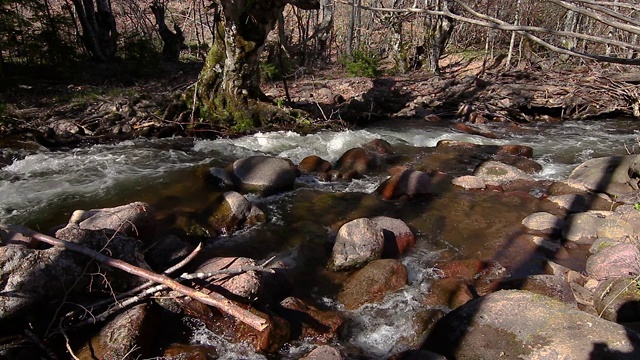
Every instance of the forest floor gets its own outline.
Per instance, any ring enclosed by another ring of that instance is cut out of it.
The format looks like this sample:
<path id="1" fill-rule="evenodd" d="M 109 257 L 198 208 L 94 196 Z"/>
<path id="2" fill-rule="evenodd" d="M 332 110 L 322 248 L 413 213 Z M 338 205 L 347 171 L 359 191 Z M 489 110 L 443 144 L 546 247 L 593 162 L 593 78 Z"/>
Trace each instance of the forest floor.
<path id="1" fill-rule="evenodd" d="M 442 74 L 438 76 L 419 70 L 407 74 L 375 78 L 349 77 L 339 65 L 309 73 L 295 74 L 284 81 L 264 82 L 263 89 L 279 106 L 303 109 L 312 116 L 293 124 L 282 124 L 254 131 L 263 131 L 287 129 L 307 131 L 329 128 L 362 126 L 376 120 L 387 118 L 422 118 L 428 121 L 454 119 L 476 126 L 488 121 L 518 122 L 576 120 L 593 118 L 640 117 L 640 73 L 626 68 L 593 64 L 574 67 L 569 70 L 544 70 L 541 66 L 520 70 L 504 71 L 499 61 L 488 62 L 483 73 L 482 60 L 448 55 L 442 62 Z M 75 68 L 74 74 L 40 74 L 33 72 L 28 76 L 15 78 L 15 86 L 0 97 L 0 135 L 4 140 L 28 137 L 47 147 L 74 146 L 90 143 L 109 142 L 136 137 L 162 137 L 180 135 L 211 137 L 240 135 L 233 129 L 194 126 L 194 121 L 177 120 L 179 115 L 171 111 L 172 105 L 184 103 L 183 94 L 195 84 L 201 67 L 200 63 L 181 63 L 176 65 L 167 65 L 152 72 L 139 66 L 123 64 L 117 65 L 89 64 Z"/>

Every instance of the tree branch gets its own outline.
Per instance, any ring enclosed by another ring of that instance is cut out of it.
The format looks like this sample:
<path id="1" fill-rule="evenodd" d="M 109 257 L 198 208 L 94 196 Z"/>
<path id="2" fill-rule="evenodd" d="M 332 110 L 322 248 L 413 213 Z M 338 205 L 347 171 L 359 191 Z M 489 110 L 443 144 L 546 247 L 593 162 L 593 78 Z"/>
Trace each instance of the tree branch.
<path id="1" fill-rule="evenodd" d="M 24 227 L 11 225 L 0 225 L 0 229 L 22 233 L 24 235 L 54 246 L 64 247 L 66 249 L 89 256 L 97 261 L 109 266 L 122 270 L 126 272 L 164 285 L 176 291 L 199 301 L 203 303 L 214 307 L 232 316 L 259 331 L 262 331 L 268 327 L 266 320 L 240 307 L 230 300 L 217 293 L 206 294 L 195 290 L 176 281 L 168 277 L 130 264 L 123 261 L 112 258 L 80 245 L 70 242 L 45 235 Z"/>

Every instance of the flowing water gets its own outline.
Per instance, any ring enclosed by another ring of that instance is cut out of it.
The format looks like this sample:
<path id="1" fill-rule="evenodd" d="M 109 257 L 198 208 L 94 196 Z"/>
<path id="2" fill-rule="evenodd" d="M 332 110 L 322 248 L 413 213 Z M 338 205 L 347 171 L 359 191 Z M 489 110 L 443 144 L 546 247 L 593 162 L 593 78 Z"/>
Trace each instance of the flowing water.
<path id="1" fill-rule="evenodd" d="M 534 150 L 534 159 L 544 166 L 537 178 L 557 180 L 565 178 L 576 165 L 590 158 L 637 152 L 640 123 L 628 120 L 528 125 L 507 129 L 501 124 L 491 125 L 499 139 L 491 139 L 460 133 L 450 127 L 422 122 L 393 120 L 367 129 L 302 135 L 290 132 L 261 133 L 237 139 L 199 140 L 188 139 L 134 140 L 111 145 L 99 145 L 65 151 L 15 147 L 3 152 L 3 158 L 11 157 L 10 164 L 0 169 L 0 223 L 22 224 L 44 231 L 67 221 L 73 210 L 115 206 L 134 201 L 145 201 L 157 208 L 160 219 L 170 218 L 170 214 L 200 210 L 215 193 L 205 175 L 210 167 L 223 167 L 237 159 L 252 155 L 265 154 L 288 158 L 297 163 L 309 155 L 316 155 L 334 163 L 345 151 L 379 138 L 387 141 L 399 149 L 413 149 L 414 154 L 445 139 L 495 145 L 514 144 L 531 146 Z M 345 183 L 321 182 L 311 177 L 301 177 L 294 191 L 265 198 L 248 197 L 267 213 L 267 222 L 232 235 L 211 239 L 209 246 L 218 255 L 231 255 L 265 259 L 274 255 L 309 281 L 297 285 L 293 295 L 306 296 L 323 308 L 342 308 L 335 300 L 337 275 L 325 269 L 328 239 L 340 224 L 353 218 L 386 215 L 403 219 L 416 232 L 417 246 L 400 260 L 409 270 L 409 286 L 378 303 L 364 306 L 357 310 L 346 312 L 349 320 L 340 340 L 341 346 L 358 348 L 366 358 L 383 358 L 392 353 L 406 349 L 416 331 L 415 319 L 426 311 L 423 299 L 430 290 L 431 281 L 438 273 L 433 267 L 434 261 L 447 256 L 483 256 L 481 247 L 491 237 L 510 236 L 502 221 L 517 221 L 536 209 L 517 205 L 517 199 L 504 199 L 490 193 L 450 192 L 433 199 L 399 204 L 383 201 L 370 194 L 386 178 L 383 174 Z M 229 344 L 194 321 L 192 327 L 191 343 L 217 346 L 221 358 L 266 358 L 241 345 Z M 281 351 L 280 358 L 293 359 L 311 350 L 309 344 L 291 344 Z M 470 219 L 467 225 L 453 224 L 449 212 Z M 477 216 L 488 212 L 492 214 L 492 221 Z M 447 213 L 441 211 L 446 205 Z"/>

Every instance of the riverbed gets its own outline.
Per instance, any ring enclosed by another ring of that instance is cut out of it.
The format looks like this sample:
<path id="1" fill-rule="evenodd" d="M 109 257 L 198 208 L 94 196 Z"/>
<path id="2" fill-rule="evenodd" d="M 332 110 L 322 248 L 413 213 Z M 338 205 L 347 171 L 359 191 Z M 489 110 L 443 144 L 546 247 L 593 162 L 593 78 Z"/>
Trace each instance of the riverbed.
<path id="1" fill-rule="evenodd" d="M 394 119 L 365 129 L 342 131 L 327 131 L 306 135 L 289 132 L 260 133 L 236 139 L 205 140 L 184 138 L 131 140 L 119 143 L 52 151 L 31 145 L 4 151 L 12 156 L 12 163 L 0 169 L 0 223 L 22 224 L 44 232 L 66 222 L 74 210 L 115 206 L 143 200 L 156 208 L 164 232 L 175 232 L 175 224 L 168 220 L 173 213 L 194 213 L 219 191 L 209 183 L 208 170 L 213 167 L 224 167 L 238 159 L 254 155 L 268 155 L 287 158 L 296 164 L 308 155 L 316 155 L 333 163 L 346 151 L 377 139 L 388 141 L 398 153 L 417 158 L 443 140 L 455 140 L 484 145 L 525 145 L 533 148 L 533 159 L 542 165 L 542 170 L 534 175 L 539 180 L 562 180 L 579 164 L 591 158 L 639 152 L 640 121 L 620 120 L 525 124 L 516 126 L 499 123 L 486 125 L 496 139 L 461 133 L 448 124 Z M 350 219 L 382 215 L 400 218 L 408 224 L 416 236 L 416 246 L 400 259 L 409 271 L 409 285 L 379 303 L 366 305 L 357 310 L 345 312 L 348 322 L 336 345 L 342 347 L 355 347 L 365 358 L 381 358 L 406 349 L 415 339 L 415 318 L 427 310 L 424 299 L 431 291 L 432 280 L 438 276 L 436 261 L 452 258 L 497 258 L 486 252 L 487 244 L 513 238 L 515 224 L 537 208 L 491 192 L 448 191 L 432 198 L 398 202 L 384 201 L 372 193 L 389 175 L 376 173 L 353 181 L 328 182 L 306 175 L 299 178 L 293 191 L 264 198 L 253 195 L 247 197 L 265 212 L 268 221 L 233 234 L 209 237 L 207 248 L 218 255 L 245 256 L 260 260 L 274 256 L 309 281 L 297 284 L 292 293 L 327 309 L 343 309 L 334 297 L 340 280 L 325 267 L 328 241 L 339 225 Z M 244 358 L 253 359 L 267 358 L 242 345 L 229 344 L 194 320 L 188 325 L 192 330 L 189 341 L 193 344 L 215 345 L 222 359 Z M 309 350 L 311 346 L 303 342 L 287 345 L 277 357 L 294 360 Z M 505 267 L 533 273 L 541 269 L 509 263 L 509 255 L 500 262 Z"/>

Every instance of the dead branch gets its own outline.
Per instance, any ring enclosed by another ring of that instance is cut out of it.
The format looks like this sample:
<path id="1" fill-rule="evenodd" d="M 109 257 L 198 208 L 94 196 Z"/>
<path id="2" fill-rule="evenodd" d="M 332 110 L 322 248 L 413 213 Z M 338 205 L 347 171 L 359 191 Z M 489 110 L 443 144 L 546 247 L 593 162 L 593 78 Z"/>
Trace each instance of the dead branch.
<path id="1" fill-rule="evenodd" d="M 266 320 L 240 307 L 230 300 L 217 293 L 206 294 L 184 285 L 166 276 L 138 267 L 117 259 L 112 258 L 80 245 L 45 235 L 24 227 L 12 225 L 0 225 L 1 230 L 20 232 L 24 235 L 54 246 L 58 246 L 88 256 L 101 263 L 124 271 L 129 273 L 163 285 L 182 294 L 190 297 L 203 303 L 214 307 L 232 316 L 259 331 L 262 331 L 268 327 Z"/>
<path id="2" fill-rule="evenodd" d="M 463 22 L 485 27 L 508 31 L 514 31 L 521 35 L 551 51 L 562 54 L 595 60 L 602 62 L 630 65 L 640 65 L 640 59 L 632 59 L 607 56 L 581 52 L 554 45 L 540 38 L 529 33 L 530 32 L 540 32 L 555 35 L 574 37 L 599 43 L 606 44 L 627 48 L 638 49 L 638 45 L 628 43 L 596 36 L 579 33 L 563 31 L 557 31 L 546 28 L 526 26 L 516 26 L 476 11 L 463 1 L 459 0 L 452 0 L 475 18 L 460 15 L 453 13 L 446 8 L 442 10 L 432 10 L 414 7 L 401 9 L 388 8 L 359 5 L 360 8 L 371 11 L 398 13 L 419 13 L 437 16 L 445 16 Z M 638 27 L 617 22 L 613 24 L 607 21 L 607 25 L 626 31 L 633 33 L 640 31 Z M 339 3 L 355 6 L 352 2 L 343 0 Z M 561 2 L 560 0 L 547 0 L 554 3 Z M 583 13 L 586 10 L 576 11 L 577 12 Z M 602 21 L 602 17 L 595 20 Z M 562 6 L 566 8 L 570 7 Z"/>

